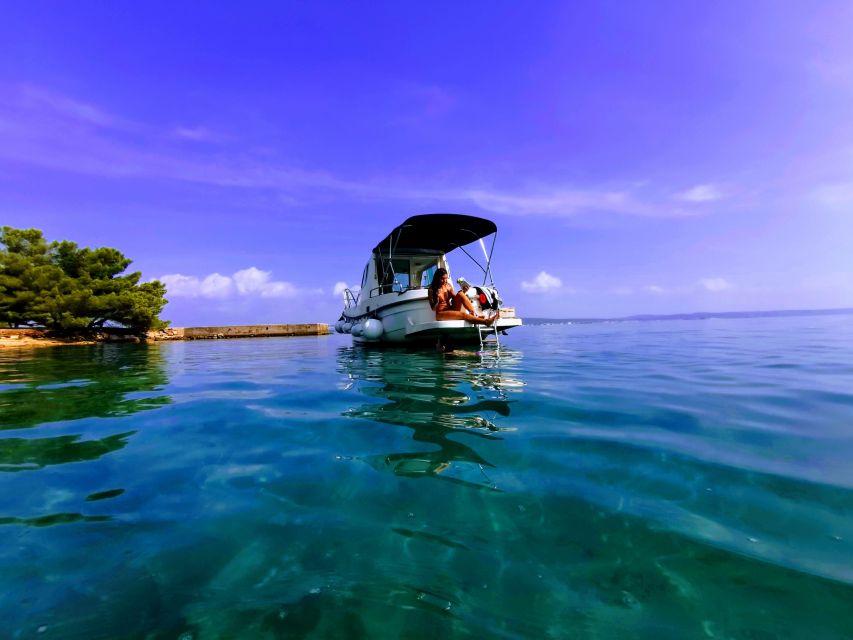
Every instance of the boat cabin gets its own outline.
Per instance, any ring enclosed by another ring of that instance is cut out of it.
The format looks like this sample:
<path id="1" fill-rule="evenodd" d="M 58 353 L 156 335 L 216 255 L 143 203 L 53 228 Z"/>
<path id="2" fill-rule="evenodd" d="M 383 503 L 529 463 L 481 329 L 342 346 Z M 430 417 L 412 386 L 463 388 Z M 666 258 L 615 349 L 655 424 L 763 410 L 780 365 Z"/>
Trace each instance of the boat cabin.
<path id="1" fill-rule="evenodd" d="M 439 267 L 449 270 L 445 255 L 397 255 L 390 257 L 375 253 L 365 267 L 361 287 L 362 294 L 370 298 L 387 293 L 399 293 L 412 289 L 425 288 L 429 286 L 436 271 Z"/>
<path id="2" fill-rule="evenodd" d="M 430 214 L 412 217 L 395 229 L 375 247 L 363 272 L 360 299 L 370 298 L 389 293 L 399 293 L 414 289 L 423 289 L 428 287 L 436 270 L 441 267 L 450 272 L 445 255 L 453 249 L 472 243 L 497 231 L 493 222 L 480 218 L 454 214 Z"/>

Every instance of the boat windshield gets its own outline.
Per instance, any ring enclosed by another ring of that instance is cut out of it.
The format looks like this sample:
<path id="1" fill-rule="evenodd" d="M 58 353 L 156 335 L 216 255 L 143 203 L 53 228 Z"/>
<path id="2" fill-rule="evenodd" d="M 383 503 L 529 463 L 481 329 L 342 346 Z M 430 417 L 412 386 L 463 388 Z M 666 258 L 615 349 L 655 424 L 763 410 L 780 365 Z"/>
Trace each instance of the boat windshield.
<path id="1" fill-rule="evenodd" d="M 420 287 L 428 287 L 431 283 L 433 277 L 436 271 L 439 267 L 440 257 L 417 257 L 412 259 L 411 273 L 413 286 Z"/>
<path id="2" fill-rule="evenodd" d="M 435 263 L 425 269 L 421 272 L 420 285 L 422 287 L 428 287 L 431 283 L 435 273 L 437 271 L 438 267 L 437 263 Z"/>
<path id="3" fill-rule="evenodd" d="M 369 262 L 365 266 L 363 271 L 361 283 L 360 288 L 362 291 L 366 289 L 367 285 L 369 269 Z"/>
<path id="4" fill-rule="evenodd" d="M 371 296 L 392 292 L 400 292 L 412 289 L 424 288 L 429 286 L 437 269 L 446 264 L 442 256 L 431 256 L 418 255 L 414 256 L 397 256 L 390 258 L 377 256 L 378 286 L 371 291 Z"/>

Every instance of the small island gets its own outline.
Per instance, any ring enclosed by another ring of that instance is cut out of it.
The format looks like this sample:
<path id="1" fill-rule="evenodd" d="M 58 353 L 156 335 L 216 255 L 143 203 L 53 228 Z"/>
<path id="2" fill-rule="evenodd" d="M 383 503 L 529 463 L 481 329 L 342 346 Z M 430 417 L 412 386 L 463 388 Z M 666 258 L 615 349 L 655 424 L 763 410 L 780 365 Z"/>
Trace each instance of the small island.
<path id="1" fill-rule="evenodd" d="M 80 247 L 72 241 L 47 241 L 39 229 L 20 229 L 4 226 L 0 232 L 0 322 L 7 326 L 0 330 L 0 347 L 51 346 L 105 342 L 129 342 L 275 336 L 324 335 L 329 333 L 328 325 L 322 323 L 175 328 L 159 317 L 167 301 L 165 284 L 156 280 L 141 283 L 141 272 L 125 273 L 132 261 L 117 249 L 105 247 L 93 249 Z"/>

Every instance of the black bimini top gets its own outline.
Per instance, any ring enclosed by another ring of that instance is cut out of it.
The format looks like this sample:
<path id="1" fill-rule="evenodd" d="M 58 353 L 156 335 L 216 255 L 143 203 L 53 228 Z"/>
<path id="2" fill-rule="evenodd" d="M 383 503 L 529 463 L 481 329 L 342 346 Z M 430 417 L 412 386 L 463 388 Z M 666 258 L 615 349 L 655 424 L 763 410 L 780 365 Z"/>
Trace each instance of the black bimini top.
<path id="1" fill-rule="evenodd" d="M 496 232 L 498 227 L 489 220 L 467 215 L 442 213 L 413 216 L 397 227 L 374 248 L 374 253 L 384 254 L 417 253 L 444 254 L 458 247 L 466 245 Z"/>

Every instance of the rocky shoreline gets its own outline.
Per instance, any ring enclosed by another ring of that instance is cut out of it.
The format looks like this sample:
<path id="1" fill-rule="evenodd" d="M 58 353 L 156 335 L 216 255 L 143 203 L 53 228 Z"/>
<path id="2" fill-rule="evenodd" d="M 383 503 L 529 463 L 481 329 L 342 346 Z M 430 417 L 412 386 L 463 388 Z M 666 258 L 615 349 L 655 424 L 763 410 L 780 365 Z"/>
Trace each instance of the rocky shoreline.
<path id="1" fill-rule="evenodd" d="M 101 331 L 77 335 L 60 335 L 40 329 L 0 329 L 0 348 L 31 347 L 45 347 L 75 345 L 88 345 L 100 343 L 114 342 L 141 343 L 146 338 L 126 333 L 117 333 Z"/>
<path id="2" fill-rule="evenodd" d="M 126 330 L 118 329 L 106 329 L 84 334 L 64 336 L 53 333 L 43 329 L 0 329 L 0 348 L 42 347 L 80 345 L 89 345 L 101 343 L 151 343 L 167 341 L 209 339 L 326 335 L 330 333 L 328 324 L 313 323 L 311 324 L 255 325 L 209 327 L 169 328 L 149 332 L 143 336 L 133 334 Z"/>

